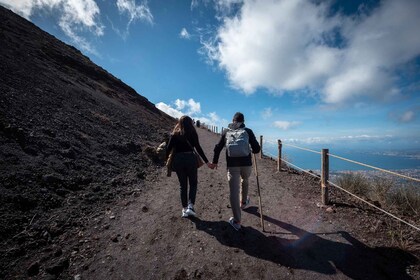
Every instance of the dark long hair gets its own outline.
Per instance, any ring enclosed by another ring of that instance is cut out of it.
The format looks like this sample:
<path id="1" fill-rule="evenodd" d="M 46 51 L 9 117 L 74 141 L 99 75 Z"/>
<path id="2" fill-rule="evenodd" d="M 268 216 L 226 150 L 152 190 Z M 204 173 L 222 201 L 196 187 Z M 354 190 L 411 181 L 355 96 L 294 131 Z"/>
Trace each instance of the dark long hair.
<path id="1" fill-rule="evenodd" d="M 193 135 L 194 136 L 198 134 L 197 133 L 194 126 L 193 121 L 189 116 L 184 115 L 180 118 L 175 126 L 173 131 L 172 134 L 175 135 L 180 135 L 184 136 L 188 139 L 194 139 Z"/>

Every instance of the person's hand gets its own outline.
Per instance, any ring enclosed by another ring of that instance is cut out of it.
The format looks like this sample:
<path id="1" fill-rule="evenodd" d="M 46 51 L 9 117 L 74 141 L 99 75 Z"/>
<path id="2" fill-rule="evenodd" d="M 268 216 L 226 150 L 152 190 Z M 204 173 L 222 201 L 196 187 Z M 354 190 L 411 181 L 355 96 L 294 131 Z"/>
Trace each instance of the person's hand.
<path id="1" fill-rule="evenodd" d="M 216 168 L 217 170 L 217 164 L 212 163 L 208 162 L 210 163 L 207 163 L 207 166 L 212 169 Z"/>

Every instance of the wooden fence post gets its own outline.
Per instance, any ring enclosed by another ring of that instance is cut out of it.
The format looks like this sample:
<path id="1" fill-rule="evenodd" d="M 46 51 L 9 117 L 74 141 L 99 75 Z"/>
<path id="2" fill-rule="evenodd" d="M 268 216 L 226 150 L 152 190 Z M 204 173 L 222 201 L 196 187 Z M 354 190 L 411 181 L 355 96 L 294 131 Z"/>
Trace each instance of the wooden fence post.
<path id="1" fill-rule="evenodd" d="M 321 192 L 322 202 L 324 205 L 328 205 L 329 201 L 328 194 L 328 190 L 329 170 L 329 159 L 328 152 L 329 154 L 329 149 L 322 149 L 322 154 L 321 163 L 322 167 L 321 174 Z"/>
<path id="2" fill-rule="evenodd" d="M 277 171 L 281 171 L 282 159 L 282 144 L 281 140 L 278 140 L 278 156 L 277 167 Z"/>
<path id="3" fill-rule="evenodd" d="M 260 154 L 260 159 L 264 158 L 263 157 L 263 137 L 264 136 L 260 135 L 260 145 L 261 149 Z"/>

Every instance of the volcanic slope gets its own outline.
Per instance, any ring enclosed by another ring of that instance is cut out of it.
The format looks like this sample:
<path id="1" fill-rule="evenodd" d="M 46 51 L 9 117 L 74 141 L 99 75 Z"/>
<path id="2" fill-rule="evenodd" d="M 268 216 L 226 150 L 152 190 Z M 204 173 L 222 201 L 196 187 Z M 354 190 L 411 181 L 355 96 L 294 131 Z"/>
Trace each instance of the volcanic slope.
<path id="1" fill-rule="evenodd" d="M 0 6 L 0 199 L 0 237 L 2 241 L 0 260 L 0 279 L 16 268 L 17 261 L 35 252 L 49 250 L 61 256 L 60 242 L 75 234 L 75 229 L 86 222 L 88 216 L 104 203 L 113 201 L 119 195 L 144 186 L 144 182 L 160 162 L 151 149 L 161 143 L 175 120 L 159 110 L 155 106 L 124 83 L 93 63 L 76 49 L 63 43 L 26 20 Z M 48 263 L 48 254 L 42 254 L 43 263 Z M 69 256 L 63 256 L 64 269 Z M 36 263 L 32 270 L 38 271 Z"/>

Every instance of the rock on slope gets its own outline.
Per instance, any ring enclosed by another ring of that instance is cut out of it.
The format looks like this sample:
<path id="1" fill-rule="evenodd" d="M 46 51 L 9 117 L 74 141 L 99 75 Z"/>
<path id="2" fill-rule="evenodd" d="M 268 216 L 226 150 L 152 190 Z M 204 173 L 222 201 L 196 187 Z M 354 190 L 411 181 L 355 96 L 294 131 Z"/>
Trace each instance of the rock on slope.
<path id="1" fill-rule="evenodd" d="M 9 275 L 18 261 L 35 252 L 43 252 L 39 258 L 47 263 L 52 251 L 61 256 L 59 243 L 72 235 L 77 227 L 82 225 L 87 215 L 102 207 L 104 202 L 113 200 L 116 195 L 129 193 L 133 187 L 141 188 L 143 181 L 159 162 L 148 154 L 149 147 L 158 146 L 174 122 L 172 118 L 158 110 L 155 106 L 124 83 L 93 63 L 76 49 L 63 43 L 26 20 L 0 6 L 0 199 L 0 236 L 2 244 L 0 251 L 0 279 Z M 52 269 L 60 270 L 66 267 L 66 256 L 63 256 L 61 268 L 51 264 Z M 37 263 L 27 271 L 36 276 Z"/>

